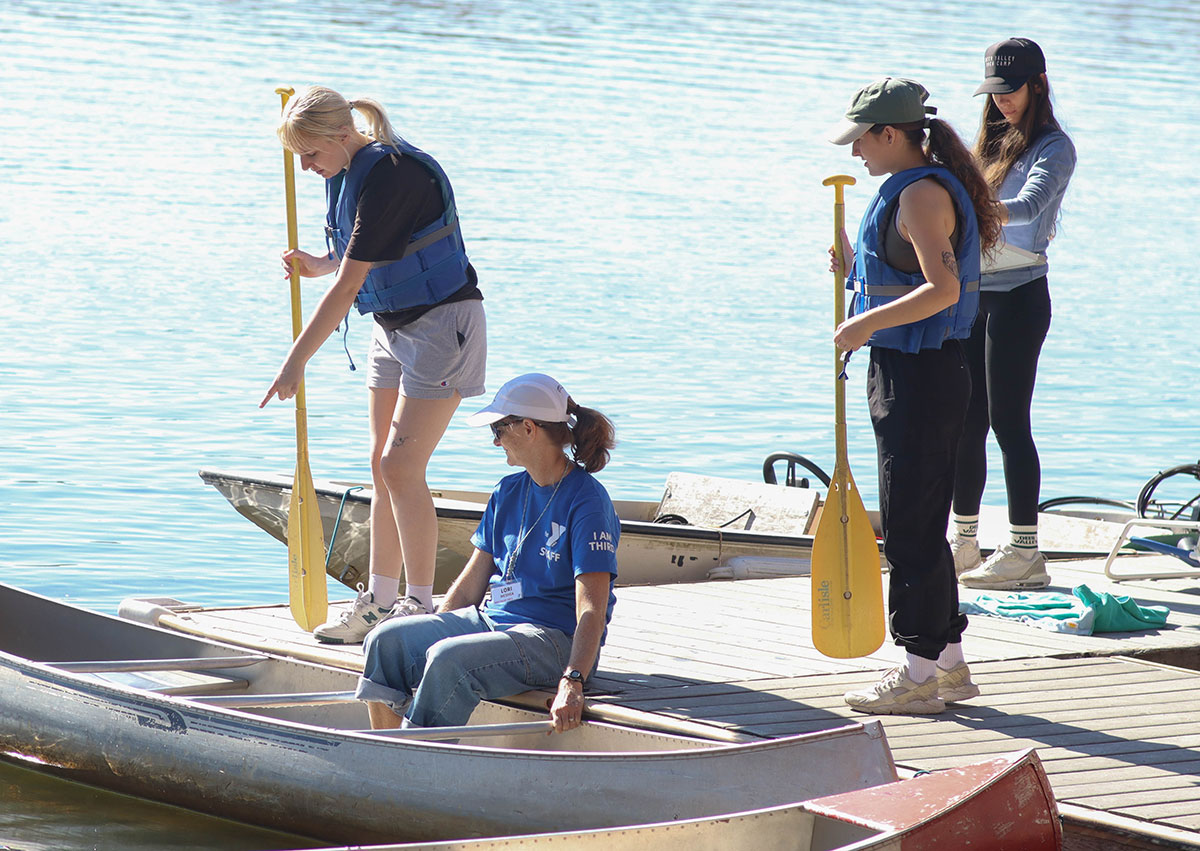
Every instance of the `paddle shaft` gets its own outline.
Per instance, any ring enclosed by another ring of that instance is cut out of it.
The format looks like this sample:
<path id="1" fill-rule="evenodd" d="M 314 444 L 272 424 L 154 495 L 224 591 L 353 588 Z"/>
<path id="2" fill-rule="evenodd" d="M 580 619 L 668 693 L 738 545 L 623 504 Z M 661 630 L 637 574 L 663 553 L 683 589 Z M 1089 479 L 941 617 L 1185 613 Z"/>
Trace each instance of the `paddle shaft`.
<path id="1" fill-rule="evenodd" d="M 849 527 L 851 474 L 849 468 L 846 421 L 845 381 L 842 377 L 850 353 L 843 354 L 835 345 L 834 381 L 835 385 L 835 467 L 832 478 L 836 486 L 840 524 L 842 536 L 841 553 L 848 553 L 850 548 Z M 834 315 L 834 329 L 838 328 L 845 319 L 845 295 L 844 248 L 842 239 L 845 227 L 844 186 L 854 184 L 854 179 L 846 176 L 837 176 L 825 180 L 826 186 L 832 182 L 835 192 L 834 218 L 835 284 Z M 843 595 L 850 594 L 850 558 L 842 558 L 840 567 L 843 581 Z"/>
<path id="2" fill-rule="evenodd" d="M 291 613 L 299 626 L 310 631 L 325 621 L 327 616 L 327 593 L 325 584 L 323 531 L 309 464 L 307 436 L 306 401 L 304 382 L 301 377 L 295 396 L 296 463 L 288 520 L 289 594 Z M 293 251 L 299 248 L 293 151 L 283 147 L 288 249 Z M 293 342 L 299 337 L 303 328 L 300 279 L 298 261 L 294 257 L 291 262 L 290 283 L 290 298 Z M 285 110 L 294 89 L 281 87 L 276 89 L 281 98 L 281 111 Z"/>

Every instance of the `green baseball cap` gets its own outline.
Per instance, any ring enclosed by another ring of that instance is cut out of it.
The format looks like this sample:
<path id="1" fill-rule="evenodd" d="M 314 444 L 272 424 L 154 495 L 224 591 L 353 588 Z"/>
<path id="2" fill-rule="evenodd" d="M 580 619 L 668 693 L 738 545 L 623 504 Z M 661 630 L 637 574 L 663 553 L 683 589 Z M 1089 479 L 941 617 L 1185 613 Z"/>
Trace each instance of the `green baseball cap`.
<path id="1" fill-rule="evenodd" d="M 832 143 L 839 145 L 851 144 L 873 127 L 880 124 L 895 125 L 924 121 L 927 113 L 936 113 L 936 108 L 923 106 L 930 94 L 923 86 L 912 80 L 888 77 L 871 83 L 859 90 L 854 96 L 842 122 L 837 125 L 829 138 Z"/>

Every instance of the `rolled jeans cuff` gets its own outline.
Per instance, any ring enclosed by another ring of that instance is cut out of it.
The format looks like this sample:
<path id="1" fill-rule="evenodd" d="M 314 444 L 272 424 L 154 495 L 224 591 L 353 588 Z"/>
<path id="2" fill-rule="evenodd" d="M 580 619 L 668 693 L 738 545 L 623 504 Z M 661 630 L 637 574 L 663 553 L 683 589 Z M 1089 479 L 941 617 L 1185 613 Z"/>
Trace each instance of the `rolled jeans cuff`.
<path id="1" fill-rule="evenodd" d="M 383 703 L 398 715 L 403 716 L 412 701 L 412 697 L 401 691 L 384 686 L 365 678 L 359 677 L 354 695 L 357 700 Z"/>

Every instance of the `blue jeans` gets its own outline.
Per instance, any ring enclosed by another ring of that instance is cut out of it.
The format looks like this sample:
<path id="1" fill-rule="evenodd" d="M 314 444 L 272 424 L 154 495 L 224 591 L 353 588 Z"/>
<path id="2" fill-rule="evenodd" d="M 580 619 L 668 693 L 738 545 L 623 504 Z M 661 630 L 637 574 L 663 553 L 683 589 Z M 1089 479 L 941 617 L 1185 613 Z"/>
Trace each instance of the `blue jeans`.
<path id="1" fill-rule="evenodd" d="M 474 607 L 443 613 L 390 619 L 369 633 L 364 643 L 364 670 L 355 694 L 359 700 L 383 702 L 400 714 L 407 708 L 406 718 L 417 727 L 464 725 L 480 700 L 506 697 L 528 690 L 556 685 L 569 661 L 572 639 L 560 630 L 523 623 L 500 630 Z"/>

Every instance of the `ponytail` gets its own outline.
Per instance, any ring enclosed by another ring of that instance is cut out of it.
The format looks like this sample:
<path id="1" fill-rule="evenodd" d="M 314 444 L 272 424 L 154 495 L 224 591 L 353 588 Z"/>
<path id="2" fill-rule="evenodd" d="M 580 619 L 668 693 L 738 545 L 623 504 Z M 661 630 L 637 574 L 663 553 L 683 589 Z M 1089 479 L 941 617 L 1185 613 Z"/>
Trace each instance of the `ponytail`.
<path id="1" fill-rule="evenodd" d="M 974 157 L 950 125 L 940 119 L 930 118 L 929 123 L 929 136 L 925 149 L 926 157 L 931 163 L 945 167 L 961 182 L 971 200 L 976 214 L 981 250 L 987 255 L 1002 240 L 1002 223 L 1000 217 L 1000 205 L 976 163 Z"/>
<path id="2" fill-rule="evenodd" d="M 567 423 L 540 423 L 548 435 L 562 446 L 571 445 L 573 460 L 591 474 L 603 469 L 610 459 L 610 451 L 616 446 L 614 425 L 609 418 L 597 410 L 581 406 L 568 396 L 566 407 L 566 412 L 576 418 L 575 427 L 569 427 Z"/>
<path id="3" fill-rule="evenodd" d="M 383 106 L 379 102 L 369 98 L 360 98 L 348 101 L 349 108 L 357 110 L 367 120 L 368 126 L 366 134 L 375 141 L 399 151 L 395 142 L 397 136 Z"/>

